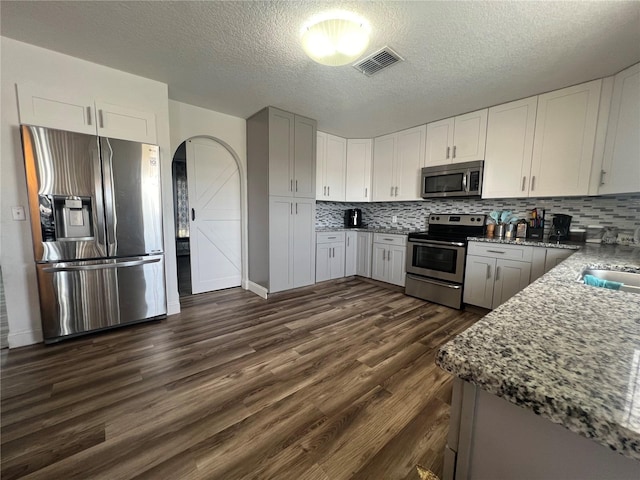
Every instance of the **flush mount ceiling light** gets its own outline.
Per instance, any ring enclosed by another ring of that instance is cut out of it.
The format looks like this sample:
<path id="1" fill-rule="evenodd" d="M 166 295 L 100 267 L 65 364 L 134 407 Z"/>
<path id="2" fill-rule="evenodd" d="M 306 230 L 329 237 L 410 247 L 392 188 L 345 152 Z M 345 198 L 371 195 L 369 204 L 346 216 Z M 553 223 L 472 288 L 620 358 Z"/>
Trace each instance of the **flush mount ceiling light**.
<path id="1" fill-rule="evenodd" d="M 308 20 L 301 28 L 301 38 L 303 48 L 309 57 L 320 64 L 331 66 L 339 66 L 349 64 L 362 55 L 369 42 L 370 27 L 367 21 L 354 13 L 343 11 L 335 11 L 317 15 Z"/>

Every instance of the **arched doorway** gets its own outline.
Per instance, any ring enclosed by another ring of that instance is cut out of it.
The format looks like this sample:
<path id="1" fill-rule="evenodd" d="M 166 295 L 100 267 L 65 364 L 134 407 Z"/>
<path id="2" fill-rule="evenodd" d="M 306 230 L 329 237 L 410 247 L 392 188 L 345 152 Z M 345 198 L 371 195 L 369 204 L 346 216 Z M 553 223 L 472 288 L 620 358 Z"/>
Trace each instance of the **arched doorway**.
<path id="1" fill-rule="evenodd" d="M 241 196 L 241 182 L 237 159 L 225 145 L 208 137 L 194 137 L 181 144 L 174 157 L 173 168 L 178 286 L 180 295 L 193 294 L 233 287 L 241 285 L 242 269 Z"/>

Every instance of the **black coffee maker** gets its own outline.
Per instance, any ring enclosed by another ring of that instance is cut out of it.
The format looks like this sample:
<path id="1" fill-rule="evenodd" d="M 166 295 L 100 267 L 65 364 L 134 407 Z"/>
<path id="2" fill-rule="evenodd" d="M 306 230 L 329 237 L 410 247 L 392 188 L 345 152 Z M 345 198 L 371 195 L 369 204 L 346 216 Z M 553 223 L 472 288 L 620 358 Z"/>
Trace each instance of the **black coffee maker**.
<path id="1" fill-rule="evenodd" d="M 361 209 L 346 209 L 344 219 L 346 228 L 355 228 L 362 227 L 362 214 Z"/>
<path id="2" fill-rule="evenodd" d="M 554 241 L 558 242 L 570 239 L 569 238 L 570 226 L 572 216 L 563 214 L 555 214 L 552 220 L 552 224 L 549 239 L 550 242 Z"/>

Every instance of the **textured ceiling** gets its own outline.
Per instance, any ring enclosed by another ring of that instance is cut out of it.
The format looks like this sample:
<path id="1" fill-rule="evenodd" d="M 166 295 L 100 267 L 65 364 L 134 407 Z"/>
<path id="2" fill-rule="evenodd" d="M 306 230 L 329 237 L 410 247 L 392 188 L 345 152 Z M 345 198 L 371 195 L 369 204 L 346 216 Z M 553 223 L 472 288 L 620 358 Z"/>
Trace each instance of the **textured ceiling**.
<path id="1" fill-rule="evenodd" d="M 246 118 L 268 104 L 317 119 L 320 129 L 348 137 L 369 137 L 609 75 L 640 60 L 640 2 L 477 2 L 374 2 L 211 2 L 54 2 L 25 2 L 1 1 L 0 10 L 2 35 L 167 83 L 171 99 Z M 388 44 L 407 60 L 372 77 L 363 76 L 350 66 L 326 67 L 307 59 L 299 43 L 299 27 L 310 15 L 336 7 L 352 10 L 366 17 L 372 25 L 372 37 L 367 54 Z"/>

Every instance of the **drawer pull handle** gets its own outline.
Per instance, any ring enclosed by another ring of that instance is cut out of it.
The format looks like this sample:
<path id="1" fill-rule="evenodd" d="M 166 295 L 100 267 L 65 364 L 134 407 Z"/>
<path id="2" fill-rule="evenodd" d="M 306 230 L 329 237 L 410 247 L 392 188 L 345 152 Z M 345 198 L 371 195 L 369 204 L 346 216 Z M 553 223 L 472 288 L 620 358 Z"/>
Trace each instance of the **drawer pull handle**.
<path id="1" fill-rule="evenodd" d="M 487 250 L 487 252 L 501 254 L 507 253 L 505 251 L 491 250 Z"/>
<path id="2" fill-rule="evenodd" d="M 385 241 L 393 241 L 393 239 L 391 238 L 384 238 Z"/>

